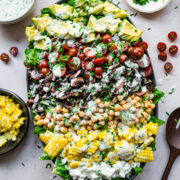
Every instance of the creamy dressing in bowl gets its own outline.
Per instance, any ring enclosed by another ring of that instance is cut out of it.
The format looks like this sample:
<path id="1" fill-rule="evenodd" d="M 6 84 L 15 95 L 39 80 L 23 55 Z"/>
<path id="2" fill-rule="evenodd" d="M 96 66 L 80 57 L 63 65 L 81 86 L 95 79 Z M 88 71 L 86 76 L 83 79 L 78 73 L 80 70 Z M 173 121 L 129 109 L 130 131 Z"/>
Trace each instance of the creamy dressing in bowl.
<path id="1" fill-rule="evenodd" d="M 8 22 L 15 21 L 26 15 L 32 8 L 35 2 L 35 0 L 0 0 L 0 23 L 4 23 Z"/>

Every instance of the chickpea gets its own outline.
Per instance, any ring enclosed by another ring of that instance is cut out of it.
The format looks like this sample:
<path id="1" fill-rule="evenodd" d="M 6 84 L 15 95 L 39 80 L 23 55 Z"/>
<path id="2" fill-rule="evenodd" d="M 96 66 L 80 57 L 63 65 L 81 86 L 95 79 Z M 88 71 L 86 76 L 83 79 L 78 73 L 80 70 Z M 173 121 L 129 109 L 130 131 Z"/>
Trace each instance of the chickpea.
<path id="1" fill-rule="evenodd" d="M 94 126 L 94 123 L 91 121 L 88 122 L 89 126 Z"/>
<path id="2" fill-rule="evenodd" d="M 132 105 L 134 105 L 138 102 L 137 101 L 133 99 L 131 102 Z"/>
<path id="3" fill-rule="evenodd" d="M 46 116 L 46 118 L 50 120 L 51 118 L 51 114 L 48 112 Z"/>
<path id="4" fill-rule="evenodd" d="M 41 120 L 41 116 L 37 115 L 35 117 L 36 122 L 37 121 Z"/>
<path id="5" fill-rule="evenodd" d="M 60 121 L 58 125 L 61 127 L 65 124 L 61 121 L 61 123 Z"/>
<path id="6" fill-rule="evenodd" d="M 79 121 L 79 116 L 77 115 L 73 115 L 72 118 L 74 121 Z"/>
<path id="7" fill-rule="evenodd" d="M 105 107 L 103 103 L 102 102 L 99 104 L 98 105 L 100 108 L 104 108 Z"/>
<path id="8" fill-rule="evenodd" d="M 65 127 L 61 127 L 60 131 L 63 133 L 66 133 L 67 132 L 67 128 Z"/>
<path id="9" fill-rule="evenodd" d="M 107 108 L 109 107 L 111 103 L 108 101 L 107 100 L 104 104 L 104 107 Z"/>
<path id="10" fill-rule="evenodd" d="M 65 112 L 64 117 L 69 118 L 70 117 L 70 113 L 66 113 Z"/>
<path id="11" fill-rule="evenodd" d="M 123 96 L 122 95 L 118 95 L 117 97 L 119 101 L 122 101 L 123 100 Z"/>
<path id="12" fill-rule="evenodd" d="M 87 117 L 92 117 L 92 112 L 91 111 L 87 111 L 86 114 Z"/>
<path id="13" fill-rule="evenodd" d="M 99 99 L 97 99 L 95 100 L 96 104 L 100 104 L 101 102 L 101 100 Z"/>
<path id="14" fill-rule="evenodd" d="M 150 107 L 151 109 L 155 109 L 155 104 L 151 104 Z"/>
<path id="15" fill-rule="evenodd" d="M 137 108 L 140 108 L 141 106 L 142 105 L 138 102 L 133 105 Z"/>
<path id="16" fill-rule="evenodd" d="M 78 115 L 79 113 L 79 117 L 84 117 L 85 113 L 83 111 L 79 111 Z"/>
<path id="17" fill-rule="evenodd" d="M 116 113 L 112 110 L 110 110 L 108 114 L 111 116 L 114 116 L 115 114 Z"/>
<path id="18" fill-rule="evenodd" d="M 49 121 L 50 120 L 46 118 L 43 120 L 43 123 L 46 127 L 48 125 Z"/>
<path id="19" fill-rule="evenodd" d="M 138 102 L 139 100 L 140 102 L 140 97 L 136 96 L 134 99 Z"/>
<path id="20" fill-rule="evenodd" d="M 151 104 L 148 102 L 145 103 L 145 108 L 147 108 L 151 107 Z"/>
<path id="21" fill-rule="evenodd" d="M 122 105 L 126 104 L 126 100 L 123 100 L 119 103 Z"/>
<path id="22" fill-rule="evenodd" d="M 37 123 L 37 125 L 42 126 L 44 124 L 43 121 L 44 120 L 38 120 Z"/>
<path id="23" fill-rule="evenodd" d="M 114 124 L 112 126 L 113 129 L 116 129 L 117 126 Z"/>
<path id="24" fill-rule="evenodd" d="M 100 123 L 99 121 L 99 125 L 105 126 L 103 125 L 105 125 L 105 121 L 101 121 Z"/>
<path id="25" fill-rule="evenodd" d="M 122 107 L 118 104 L 116 104 L 114 108 L 116 112 L 117 111 L 121 111 L 122 109 Z"/>
<path id="26" fill-rule="evenodd" d="M 68 132 L 73 132 L 74 130 L 74 128 L 68 128 Z"/>
<path id="27" fill-rule="evenodd" d="M 100 116 L 98 117 L 99 121 L 104 121 L 104 117 L 102 116 Z"/>
<path id="28" fill-rule="evenodd" d="M 85 130 L 86 128 L 86 126 L 82 126 L 81 125 L 80 130 Z"/>
<path id="29" fill-rule="evenodd" d="M 68 109 L 63 107 L 62 110 L 63 115 L 64 114 L 69 112 L 69 110 Z"/>
<path id="30" fill-rule="evenodd" d="M 92 128 L 91 126 L 87 126 L 87 130 L 89 131 L 93 129 Z"/>
<path id="31" fill-rule="evenodd" d="M 115 116 L 120 116 L 120 112 L 115 112 Z"/>
<path id="32" fill-rule="evenodd" d="M 122 107 L 123 110 L 126 111 L 129 109 L 129 105 L 128 104 L 124 104 Z"/>
<path id="33" fill-rule="evenodd" d="M 109 115 L 108 118 L 109 121 L 112 121 L 113 120 L 113 116 Z"/>
<path id="34" fill-rule="evenodd" d="M 107 119 L 108 118 L 108 114 L 106 113 L 103 114 L 104 119 Z"/>
<path id="35" fill-rule="evenodd" d="M 62 120 L 62 115 L 60 114 L 57 115 L 57 120 L 60 121 Z"/>
<path id="36" fill-rule="evenodd" d="M 112 122 L 114 123 L 112 124 L 118 125 L 118 121 L 116 120 Z"/>
<path id="37" fill-rule="evenodd" d="M 150 109 L 152 108 L 147 108 L 146 111 L 149 115 L 150 114 L 152 110 Z"/>
<path id="38" fill-rule="evenodd" d="M 110 126 L 112 126 L 114 122 L 113 121 L 109 121 L 108 124 Z"/>
<path id="39" fill-rule="evenodd" d="M 56 120 L 52 118 L 51 121 L 52 122 L 54 123 L 55 121 Z"/>
<path id="40" fill-rule="evenodd" d="M 94 130 L 97 130 L 98 129 L 98 125 L 95 124 L 93 127 Z"/>
<path id="41" fill-rule="evenodd" d="M 130 128 L 133 124 L 134 125 L 135 122 L 131 121 L 132 122 L 128 123 L 128 125 Z"/>
<path id="42" fill-rule="evenodd" d="M 96 116 L 92 116 L 91 119 L 92 122 L 94 123 L 98 121 L 98 118 Z"/>
<path id="43" fill-rule="evenodd" d="M 149 116 L 147 112 L 143 112 L 143 114 L 142 112 L 143 116 L 145 119 L 149 117 L 147 116 Z"/>
<path id="44" fill-rule="evenodd" d="M 115 103 L 117 102 L 117 98 L 113 98 L 112 102 Z"/>
<path id="45" fill-rule="evenodd" d="M 140 118 L 139 121 L 144 124 L 146 123 L 146 120 L 144 118 Z"/>
<path id="46" fill-rule="evenodd" d="M 82 120 L 80 124 L 83 126 L 86 126 L 87 125 L 87 121 L 86 120 Z"/>
<path id="47" fill-rule="evenodd" d="M 60 113 L 62 109 L 62 107 L 63 106 L 59 105 L 54 108 L 54 112 L 56 112 Z"/>
<path id="48" fill-rule="evenodd" d="M 136 119 L 137 119 L 135 115 L 131 115 L 131 121 L 136 121 Z"/>
<path id="49" fill-rule="evenodd" d="M 100 107 L 99 112 L 100 113 L 102 113 L 100 114 L 104 113 L 104 109 L 101 109 Z"/>
<path id="50" fill-rule="evenodd" d="M 49 123 L 48 126 L 48 128 L 52 130 L 53 128 L 53 123 Z"/>

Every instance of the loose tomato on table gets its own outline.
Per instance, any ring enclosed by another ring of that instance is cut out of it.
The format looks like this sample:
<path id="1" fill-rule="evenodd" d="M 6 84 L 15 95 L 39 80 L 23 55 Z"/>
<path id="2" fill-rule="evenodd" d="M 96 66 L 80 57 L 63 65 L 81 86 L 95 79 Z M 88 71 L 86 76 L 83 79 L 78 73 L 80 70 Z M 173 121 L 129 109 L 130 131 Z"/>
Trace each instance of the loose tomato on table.
<path id="1" fill-rule="evenodd" d="M 92 61 L 85 61 L 84 66 L 84 68 L 88 71 L 93 71 L 94 69 L 94 65 Z"/>
<path id="2" fill-rule="evenodd" d="M 103 73 L 103 68 L 101 67 L 95 67 L 94 73 L 97 78 L 101 78 L 101 77 Z"/>
<path id="3" fill-rule="evenodd" d="M 177 33 L 173 31 L 169 33 L 168 36 L 168 37 L 172 42 L 176 40 L 177 38 Z"/>
<path id="4" fill-rule="evenodd" d="M 134 60 L 138 60 L 138 59 L 142 58 L 142 57 L 144 54 L 144 52 L 142 48 L 140 47 L 135 47 L 132 51 L 132 56 L 131 56 Z"/>
<path id="5" fill-rule="evenodd" d="M 41 70 L 40 68 L 40 72 L 45 78 L 50 71 L 49 68 L 42 68 Z"/>
<path id="6" fill-rule="evenodd" d="M 16 56 L 18 53 L 18 48 L 16 47 L 11 47 L 9 51 L 11 55 Z"/>
<path id="7" fill-rule="evenodd" d="M 70 48 L 68 52 L 68 55 L 72 56 L 76 56 L 78 52 L 78 49 L 76 48 Z"/>
<path id="8" fill-rule="evenodd" d="M 102 36 L 102 39 L 104 43 L 110 43 L 112 41 L 112 37 L 108 34 L 106 34 Z"/>
<path id="9" fill-rule="evenodd" d="M 160 52 L 158 56 L 159 60 L 166 61 L 167 59 L 167 54 L 164 52 Z"/>
<path id="10" fill-rule="evenodd" d="M 95 49 L 90 47 L 86 47 L 83 51 L 84 55 L 88 58 L 91 59 L 96 57 L 97 53 Z"/>
<path id="11" fill-rule="evenodd" d="M 92 61 L 95 66 L 99 66 L 103 64 L 105 60 L 105 57 L 98 57 L 100 58 L 96 58 L 92 60 Z"/>
<path id="12" fill-rule="evenodd" d="M 71 58 L 68 62 L 68 66 L 71 70 L 76 71 L 80 69 L 82 65 L 82 63 L 81 59 L 77 57 L 75 57 Z"/>
<path id="13" fill-rule="evenodd" d="M 47 60 L 41 60 L 38 64 L 38 69 L 47 68 L 49 68 L 49 65 Z"/>
<path id="14" fill-rule="evenodd" d="M 122 65 L 126 59 L 127 61 L 127 55 L 126 54 L 122 54 L 119 56 L 119 60 Z"/>
<path id="15" fill-rule="evenodd" d="M 167 47 L 165 43 L 164 42 L 160 42 L 157 44 L 157 48 L 160 52 L 164 52 L 165 51 Z"/>
<path id="16" fill-rule="evenodd" d="M 173 55 L 177 54 L 178 50 L 178 47 L 175 45 L 173 45 L 169 47 L 169 52 L 172 56 Z"/>
<path id="17" fill-rule="evenodd" d="M 148 44 L 144 41 L 143 41 L 139 44 L 139 48 L 140 46 L 144 51 L 145 52 L 148 48 Z"/>
<path id="18" fill-rule="evenodd" d="M 173 69 L 173 65 L 169 62 L 168 62 L 164 65 L 164 69 L 166 73 L 170 73 Z"/>
<path id="19" fill-rule="evenodd" d="M 0 59 L 7 64 L 9 61 L 9 55 L 5 53 L 3 53 L 0 55 Z"/>

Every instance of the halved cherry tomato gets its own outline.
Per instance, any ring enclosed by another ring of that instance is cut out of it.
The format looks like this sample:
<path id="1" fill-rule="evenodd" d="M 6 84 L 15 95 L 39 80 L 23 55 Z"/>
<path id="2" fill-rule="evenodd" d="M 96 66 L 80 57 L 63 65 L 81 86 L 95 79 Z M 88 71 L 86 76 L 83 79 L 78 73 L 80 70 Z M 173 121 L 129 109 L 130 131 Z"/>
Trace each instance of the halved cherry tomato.
<path id="1" fill-rule="evenodd" d="M 94 73 L 97 78 L 101 78 L 101 77 L 103 73 L 103 68 L 101 67 L 95 67 Z"/>
<path id="2" fill-rule="evenodd" d="M 49 53 L 45 52 L 44 57 L 43 58 L 47 60 L 48 60 L 49 56 Z"/>
<path id="3" fill-rule="evenodd" d="M 143 71 L 145 76 L 145 77 L 149 77 L 152 73 L 152 69 L 151 66 L 147 66 L 149 67 Z"/>
<path id="4" fill-rule="evenodd" d="M 38 64 L 38 69 L 47 68 L 49 68 L 49 65 L 47 60 L 41 60 Z"/>
<path id="5" fill-rule="evenodd" d="M 61 73 L 61 77 L 64 77 L 67 71 L 67 70 L 66 66 L 64 66 L 60 68 Z"/>
<path id="6" fill-rule="evenodd" d="M 128 47 L 127 52 L 128 56 L 130 56 L 131 58 L 132 54 L 132 53 L 134 49 L 134 47 Z"/>
<path id="7" fill-rule="evenodd" d="M 108 34 L 106 34 L 102 36 L 102 39 L 104 43 L 110 43 L 112 41 L 112 37 Z"/>
<path id="8" fill-rule="evenodd" d="M 94 65 L 92 61 L 85 61 L 84 66 L 85 69 L 89 71 L 93 71 L 94 69 Z"/>
<path id="9" fill-rule="evenodd" d="M 96 57 L 97 53 L 95 49 L 90 47 L 86 47 L 83 51 L 84 55 L 88 58 L 91 59 Z"/>
<path id="10" fill-rule="evenodd" d="M 2 53 L 0 57 L 1 60 L 7 64 L 9 61 L 9 55 L 5 53 Z"/>
<path id="11" fill-rule="evenodd" d="M 82 65 L 82 63 L 81 59 L 77 57 L 75 57 L 71 58 L 68 62 L 68 67 L 72 70 L 76 71 L 80 69 Z"/>
<path id="12" fill-rule="evenodd" d="M 82 61 L 86 58 L 84 54 L 80 53 L 78 56 Z"/>
<path id="13" fill-rule="evenodd" d="M 150 66 L 150 61 L 149 57 L 145 54 L 140 60 L 137 61 L 139 62 L 137 62 L 140 67 L 143 68 L 148 68 L 149 64 Z"/>
<path id="14" fill-rule="evenodd" d="M 68 45 L 64 43 L 63 42 L 62 47 L 63 49 L 68 51 L 69 49 Z"/>
<path id="15" fill-rule="evenodd" d="M 132 57 L 134 60 L 138 60 L 138 59 L 142 58 L 142 57 L 144 54 L 144 52 L 142 48 L 140 47 L 135 47 L 132 51 Z"/>
<path id="16" fill-rule="evenodd" d="M 115 53 L 117 50 L 117 46 L 116 45 L 112 43 L 112 45 L 111 43 L 109 48 L 110 52 Z"/>
<path id="17" fill-rule="evenodd" d="M 177 33 L 173 31 L 168 34 L 168 38 L 172 41 L 175 41 L 177 38 Z"/>
<path id="18" fill-rule="evenodd" d="M 132 42 L 133 46 L 135 47 L 139 46 L 140 42 L 141 41 L 134 41 L 136 42 Z"/>
<path id="19" fill-rule="evenodd" d="M 168 62 L 164 65 L 164 69 L 166 73 L 170 73 L 173 69 L 173 65 L 169 62 Z"/>
<path id="20" fill-rule="evenodd" d="M 89 80 L 90 76 L 89 72 L 87 71 L 85 71 L 84 74 L 85 79 Z"/>
<path id="21" fill-rule="evenodd" d="M 41 70 L 40 68 L 40 72 L 45 78 L 49 72 L 49 68 L 42 68 Z"/>
<path id="22" fill-rule="evenodd" d="M 96 38 L 99 43 L 102 42 L 102 38 L 100 34 L 97 34 Z"/>
<path id="23" fill-rule="evenodd" d="M 159 42 L 157 45 L 157 49 L 161 52 L 165 51 L 167 47 L 165 43 L 163 42 Z"/>
<path id="24" fill-rule="evenodd" d="M 169 47 L 169 52 L 171 55 L 175 55 L 178 51 L 178 47 L 175 45 L 173 45 Z"/>
<path id="25" fill-rule="evenodd" d="M 30 78 L 37 81 L 41 79 L 41 74 L 36 70 L 34 70 L 29 73 Z"/>
<path id="26" fill-rule="evenodd" d="M 123 54 L 122 53 L 119 57 L 120 63 L 123 64 L 126 59 L 127 61 L 127 55 Z"/>
<path id="27" fill-rule="evenodd" d="M 122 50 L 123 52 L 127 51 L 129 46 L 128 45 L 128 41 L 127 43 L 126 41 L 122 43 Z"/>
<path id="28" fill-rule="evenodd" d="M 143 41 L 139 44 L 139 48 L 140 46 L 145 52 L 148 48 L 148 44 L 144 41 Z"/>
<path id="29" fill-rule="evenodd" d="M 69 55 L 72 56 L 76 56 L 78 52 L 78 49 L 74 48 L 70 48 L 68 52 Z"/>
<path id="30" fill-rule="evenodd" d="M 159 60 L 166 61 L 167 59 L 167 54 L 164 52 L 160 52 L 158 56 Z"/>
<path id="31" fill-rule="evenodd" d="M 105 60 L 108 65 L 111 65 L 114 60 L 114 54 L 109 54 L 107 55 Z"/>
<path id="32" fill-rule="evenodd" d="M 11 47 L 9 51 L 11 55 L 16 56 L 18 53 L 18 48 L 16 47 Z"/>
<path id="33" fill-rule="evenodd" d="M 105 57 L 99 57 L 101 58 L 96 58 L 92 60 L 92 61 L 95 66 L 99 66 L 103 64 L 105 60 Z"/>

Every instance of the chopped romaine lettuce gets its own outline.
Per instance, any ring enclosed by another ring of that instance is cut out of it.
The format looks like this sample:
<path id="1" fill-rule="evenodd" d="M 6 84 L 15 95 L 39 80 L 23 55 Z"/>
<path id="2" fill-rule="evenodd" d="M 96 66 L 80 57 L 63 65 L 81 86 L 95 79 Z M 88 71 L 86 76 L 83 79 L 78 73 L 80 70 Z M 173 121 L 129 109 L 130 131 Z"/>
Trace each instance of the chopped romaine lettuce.
<path id="1" fill-rule="evenodd" d="M 157 89 L 154 89 L 153 94 L 154 94 L 153 103 L 156 104 L 158 104 L 156 103 L 160 101 L 163 96 L 164 98 L 165 93 Z"/>
<path id="2" fill-rule="evenodd" d="M 35 49 L 26 49 L 25 52 L 25 64 L 28 66 L 36 66 L 39 61 L 38 51 Z"/>

